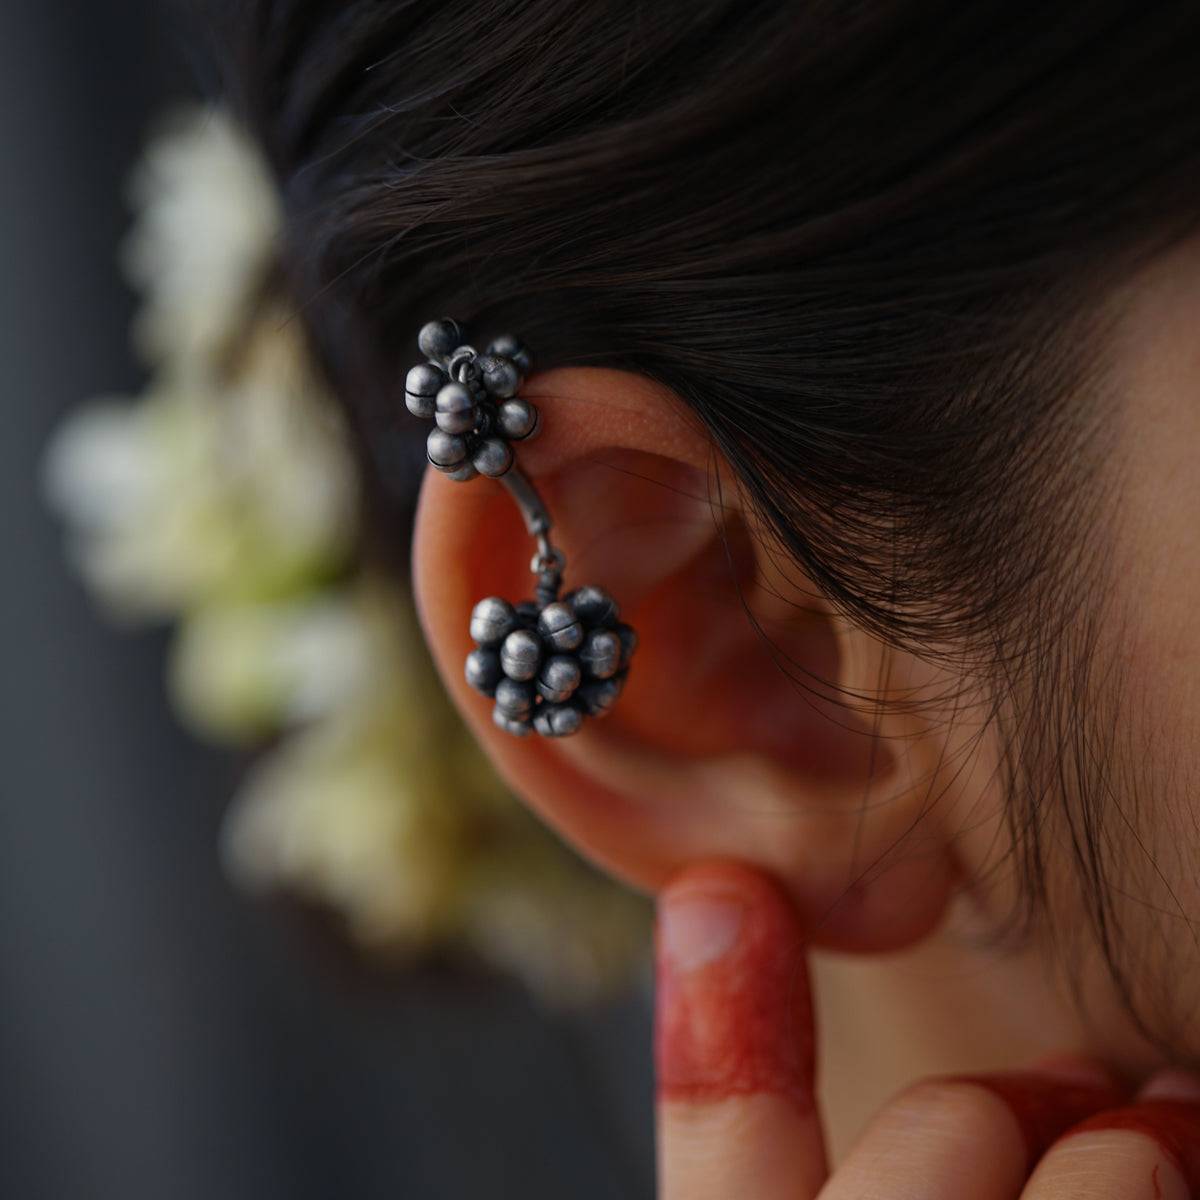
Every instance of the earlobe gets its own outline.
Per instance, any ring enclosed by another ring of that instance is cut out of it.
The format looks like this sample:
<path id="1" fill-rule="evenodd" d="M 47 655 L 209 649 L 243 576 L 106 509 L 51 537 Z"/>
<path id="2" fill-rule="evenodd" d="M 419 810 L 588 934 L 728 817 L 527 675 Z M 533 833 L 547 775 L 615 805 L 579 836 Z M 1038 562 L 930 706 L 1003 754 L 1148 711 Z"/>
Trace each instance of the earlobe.
<path id="1" fill-rule="evenodd" d="M 679 404 L 655 383 L 621 372 L 580 368 L 535 376 L 524 393 L 542 409 L 545 433 L 521 455 L 557 518 L 556 533 L 572 564 L 567 586 L 595 582 L 611 591 L 642 642 L 618 708 L 571 740 L 511 739 L 493 726 L 489 704 L 466 686 L 461 666 L 472 645 L 466 628 L 475 601 L 487 594 L 522 597 L 529 592 L 529 537 L 500 486 L 485 480 L 461 487 L 430 471 L 422 493 L 413 552 L 417 599 L 430 643 L 449 690 L 507 782 L 551 824 L 593 859 L 637 886 L 652 889 L 694 858 L 735 857 L 766 867 L 792 888 L 827 942 L 850 949 L 886 948 L 921 935 L 938 919 L 953 879 L 953 861 L 936 819 L 913 820 L 925 789 L 937 787 L 936 749 L 912 719 L 845 698 L 872 695 L 896 665 L 890 654 L 845 622 L 781 568 L 767 541 L 751 534 L 746 514 L 715 504 L 713 455 L 706 440 L 682 419 Z"/>

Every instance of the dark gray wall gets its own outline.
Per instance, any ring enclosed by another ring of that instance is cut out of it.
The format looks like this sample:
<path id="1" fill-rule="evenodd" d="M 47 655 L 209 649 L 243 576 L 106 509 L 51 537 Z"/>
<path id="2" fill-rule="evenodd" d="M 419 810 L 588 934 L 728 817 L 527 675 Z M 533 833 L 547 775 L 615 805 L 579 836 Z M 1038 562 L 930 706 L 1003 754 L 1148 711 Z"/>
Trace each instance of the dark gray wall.
<path id="1" fill-rule="evenodd" d="M 6 418 L 0 442 L 0 622 L 4 651 L 0 688 L 0 1191 L 5 1200 L 368 1197 L 626 1199 L 650 1193 L 648 1034 L 643 1007 L 634 1000 L 586 1020 L 543 1019 L 513 990 L 427 979 L 370 991 L 332 976 L 309 944 L 278 916 L 258 911 L 230 891 L 216 865 L 214 842 L 221 804 L 233 786 L 236 763 L 198 747 L 175 727 L 164 705 L 160 637 L 117 635 L 99 620 L 61 564 L 57 532 L 36 497 L 37 458 L 49 430 L 64 410 L 91 393 L 131 389 L 139 380 L 124 348 L 130 301 L 111 262 L 114 243 L 126 224 L 122 181 L 158 101 L 188 91 L 188 75 L 166 29 L 162 5 L 143 0 L 56 4 L 38 0 L 0 3 L 0 138 L 5 163 L 0 208 L 0 367 Z"/>

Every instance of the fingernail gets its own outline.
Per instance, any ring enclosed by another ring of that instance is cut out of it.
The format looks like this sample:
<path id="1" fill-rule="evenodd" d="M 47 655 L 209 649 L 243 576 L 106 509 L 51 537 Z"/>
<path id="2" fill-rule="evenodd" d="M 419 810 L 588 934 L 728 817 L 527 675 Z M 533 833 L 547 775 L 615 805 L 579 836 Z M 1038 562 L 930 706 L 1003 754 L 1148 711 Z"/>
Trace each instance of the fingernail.
<path id="1" fill-rule="evenodd" d="M 670 960 L 673 971 L 685 973 L 694 971 L 721 958 L 735 946 L 743 921 L 743 908 L 729 897 L 690 893 L 670 897 L 663 905 L 660 917 L 660 934 L 663 944 L 663 952 Z"/>
<path id="2" fill-rule="evenodd" d="M 660 895 L 658 915 L 655 1053 L 660 1097 L 711 1101 L 732 1095 L 770 1091 L 811 1098 L 813 1041 L 809 995 L 800 924 L 787 898 L 763 874 L 736 864 L 709 864 L 688 870 Z"/>
<path id="3" fill-rule="evenodd" d="M 1200 1076 L 1180 1068 L 1168 1068 L 1154 1075 L 1139 1093 L 1138 1100 L 1175 1100 L 1195 1103 L 1200 1101 Z"/>

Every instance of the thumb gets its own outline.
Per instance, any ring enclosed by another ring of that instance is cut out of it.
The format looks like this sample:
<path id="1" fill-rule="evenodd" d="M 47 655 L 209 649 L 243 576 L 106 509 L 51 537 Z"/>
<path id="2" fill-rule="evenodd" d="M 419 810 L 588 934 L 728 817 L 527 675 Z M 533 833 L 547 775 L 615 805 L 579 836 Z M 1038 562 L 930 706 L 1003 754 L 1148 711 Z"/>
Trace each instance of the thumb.
<path id="1" fill-rule="evenodd" d="M 661 890 L 658 901 L 655 1055 L 658 1083 L 659 1200 L 726 1200 L 733 1196 L 756 1200 L 811 1200 L 826 1178 L 825 1152 L 814 1096 L 814 1030 L 805 958 L 805 931 L 789 899 L 770 878 L 751 867 L 731 862 L 706 862 L 686 867 Z"/>

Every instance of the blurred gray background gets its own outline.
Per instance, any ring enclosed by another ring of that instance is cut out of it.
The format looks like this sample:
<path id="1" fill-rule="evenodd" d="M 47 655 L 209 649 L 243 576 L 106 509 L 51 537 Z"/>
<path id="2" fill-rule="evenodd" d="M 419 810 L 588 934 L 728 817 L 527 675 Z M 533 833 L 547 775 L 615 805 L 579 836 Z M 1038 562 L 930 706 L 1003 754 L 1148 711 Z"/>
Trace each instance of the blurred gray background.
<path id="1" fill-rule="evenodd" d="M 146 0 L 65 3 L 7 0 L 0 7 L 0 140 L 6 162 L 0 204 L 0 360 L 8 419 L 0 443 L 0 520 L 5 570 L 0 612 L 6 654 L 0 676 L 0 1195 L 6 1200 L 316 1198 L 627 1198 L 651 1195 L 649 1031 L 643 1005 L 634 999 L 585 1017 L 547 1017 L 514 988 L 433 975 L 372 984 L 342 969 L 285 914 L 261 910 L 232 891 L 219 871 L 214 844 L 222 805 L 240 764 L 196 744 L 175 726 L 163 698 L 161 637 L 118 634 L 104 624 L 62 566 L 57 528 L 38 502 L 37 461 L 47 435 L 63 412 L 88 395 L 135 389 L 140 377 L 125 347 L 131 300 L 115 268 L 113 248 L 127 223 L 123 180 L 161 103 L 192 92 L 195 73 L 164 4 Z"/>

